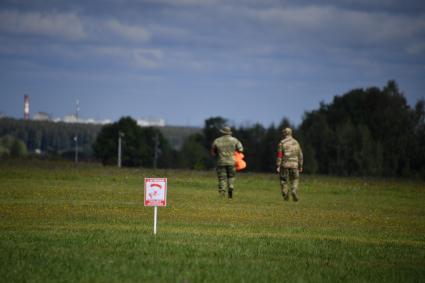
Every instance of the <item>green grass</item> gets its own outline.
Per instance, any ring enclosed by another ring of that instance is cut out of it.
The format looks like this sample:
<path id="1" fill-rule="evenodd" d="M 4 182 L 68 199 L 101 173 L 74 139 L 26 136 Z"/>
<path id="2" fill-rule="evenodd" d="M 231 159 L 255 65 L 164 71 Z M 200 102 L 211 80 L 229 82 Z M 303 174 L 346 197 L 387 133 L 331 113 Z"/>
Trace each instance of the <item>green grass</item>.
<path id="1" fill-rule="evenodd" d="M 89 164 L 75 164 L 63 162 L 30 162 L 0 161 L 0 282 L 276 282 L 425 282 L 425 186 L 424 182 L 362 178 L 344 178 L 303 175 L 300 184 L 300 202 L 282 202 L 276 174 L 238 174 L 233 201 L 218 197 L 215 172 L 132 169 L 121 169 Z M 153 208 L 143 206 L 143 182 L 145 177 L 168 177 L 168 206 L 158 209 L 158 234 L 153 236 Z"/>

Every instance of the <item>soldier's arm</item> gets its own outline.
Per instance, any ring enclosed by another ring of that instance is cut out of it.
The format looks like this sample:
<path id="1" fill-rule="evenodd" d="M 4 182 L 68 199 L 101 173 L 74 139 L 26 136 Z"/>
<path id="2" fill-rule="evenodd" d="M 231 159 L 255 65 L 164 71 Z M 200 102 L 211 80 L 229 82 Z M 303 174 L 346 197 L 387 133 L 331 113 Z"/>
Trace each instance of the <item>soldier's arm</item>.
<path id="1" fill-rule="evenodd" d="M 283 146 L 282 148 L 281 143 L 279 143 L 277 151 L 276 162 L 276 171 L 279 172 L 280 172 L 280 168 L 282 163 L 283 155 Z"/>
<path id="2" fill-rule="evenodd" d="M 236 144 L 236 150 L 239 152 L 243 152 L 244 151 L 242 143 L 238 140 Z"/>
<path id="3" fill-rule="evenodd" d="M 299 165 L 298 163 L 299 167 L 299 171 L 302 172 L 303 172 L 303 155 L 301 147 L 299 145 L 299 151 L 298 155 Z"/>
<path id="4" fill-rule="evenodd" d="M 216 156 L 217 154 L 217 148 L 215 143 L 213 143 L 210 150 L 210 154 L 213 156 Z"/>

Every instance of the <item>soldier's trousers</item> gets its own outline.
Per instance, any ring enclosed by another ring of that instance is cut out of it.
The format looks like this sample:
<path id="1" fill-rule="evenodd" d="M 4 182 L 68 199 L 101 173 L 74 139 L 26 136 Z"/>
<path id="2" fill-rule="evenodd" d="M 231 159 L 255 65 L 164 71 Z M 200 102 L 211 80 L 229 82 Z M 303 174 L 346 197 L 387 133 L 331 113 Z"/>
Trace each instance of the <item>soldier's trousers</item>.
<path id="1" fill-rule="evenodd" d="M 288 186 L 288 184 L 291 190 L 291 194 L 294 201 L 295 201 L 299 200 L 297 192 L 299 180 L 299 172 L 298 168 L 281 168 L 280 173 L 280 182 L 282 195 L 286 201 L 289 197 Z"/>
<path id="2" fill-rule="evenodd" d="M 216 170 L 218 179 L 218 187 L 219 193 L 225 193 L 226 189 L 226 186 L 229 192 L 233 191 L 234 187 L 234 181 L 236 173 L 236 170 L 234 166 L 217 166 Z"/>

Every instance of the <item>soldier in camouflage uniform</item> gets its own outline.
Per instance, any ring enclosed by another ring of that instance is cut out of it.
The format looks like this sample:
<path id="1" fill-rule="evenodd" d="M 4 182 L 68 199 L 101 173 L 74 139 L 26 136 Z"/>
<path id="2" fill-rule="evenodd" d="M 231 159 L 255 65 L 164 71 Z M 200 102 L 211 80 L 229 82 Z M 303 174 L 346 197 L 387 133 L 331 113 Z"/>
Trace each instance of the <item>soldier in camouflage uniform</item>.
<path id="1" fill-rule="evenodd" d="M 243 152 L 243 147 L 240 141 L 236 138 L 232 137 L 232 133 L 230 127 L 225 127 L 219 131 L 223 134 L 221 137 L 215 139 L 211 147 L 211 153 L 213 156 L 217 156 L 217 168 L 216 168 L 218 180 L 218 190 L 220 195 L 224 196 L 226 191 L 227 186 L 228 197 L 232 199 L 234 187 L 234 181 L 236 173 L 234 155 L 234 151 Z"/>
<path id="2" fill-rule="evenodd" d="M 289 200 L 288 184 L 289 184 L 293 201 L 298 201 L 299 199 L 297 192 L 299 179 L 299 173 L 303 171 L 303 156 L 301 148 L 298 142 L 292 136 L 292 130 L 289 128 L 285 128 L 282 132 L 283 136 L 283 140 L 281 140 L 278 146 L 277 152 L 276 169 L 280 176 L 280 182 L 282 195 L 285 201 Z"/>

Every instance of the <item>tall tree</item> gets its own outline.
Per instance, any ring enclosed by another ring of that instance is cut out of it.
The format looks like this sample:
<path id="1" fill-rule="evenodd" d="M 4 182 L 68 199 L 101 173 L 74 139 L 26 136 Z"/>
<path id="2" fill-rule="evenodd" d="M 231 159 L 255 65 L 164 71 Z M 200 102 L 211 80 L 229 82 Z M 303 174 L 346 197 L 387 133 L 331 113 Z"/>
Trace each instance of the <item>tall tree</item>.
<path id="1" fill-rule="evenodd" d="M 118 140 L 120 132 L 122 136 L 122 165 L 134 167 L 136 166 L 151 167 L 154 165 L 155 150 L 156 145 L 160 149 L 162 153 L 170 153 L 171 149 L 159 130 L 151 127 L 145 128 L 138 126 L 136 121 L 130 117 L 123 117 L 117 122 L 103 127 L 100 132 L 93 146 L 93 148 L 96 158 L 100 159 L 103 164 L 117 164 L 118 152 Z M 172 154 L 168 155 L 160 155 L 158 165 L 161 166 L 167 165 L 171 167 L 170 163 L 166 159 L 172 158 Z"/>
<path id="2" fill-rule="evenodd" d="M 410 108 L 395 81 L 389 81 L 387 85 L 381 89 L 374 87 L 366 89 L 355 89 L 341 96 L 336 96 L 330 105 L 322 103 L 319 109 L 306 113 L 300 129 L 303 140 L 307 147 L 313 149 L 315 159 L 318 165 L 318 172 L 326 174 L 363 175 L 403 176 L 411 176 L 414 161 L 417 150 L 418 131 L 414 131 L 419 126 L 416 112 Z"/>

